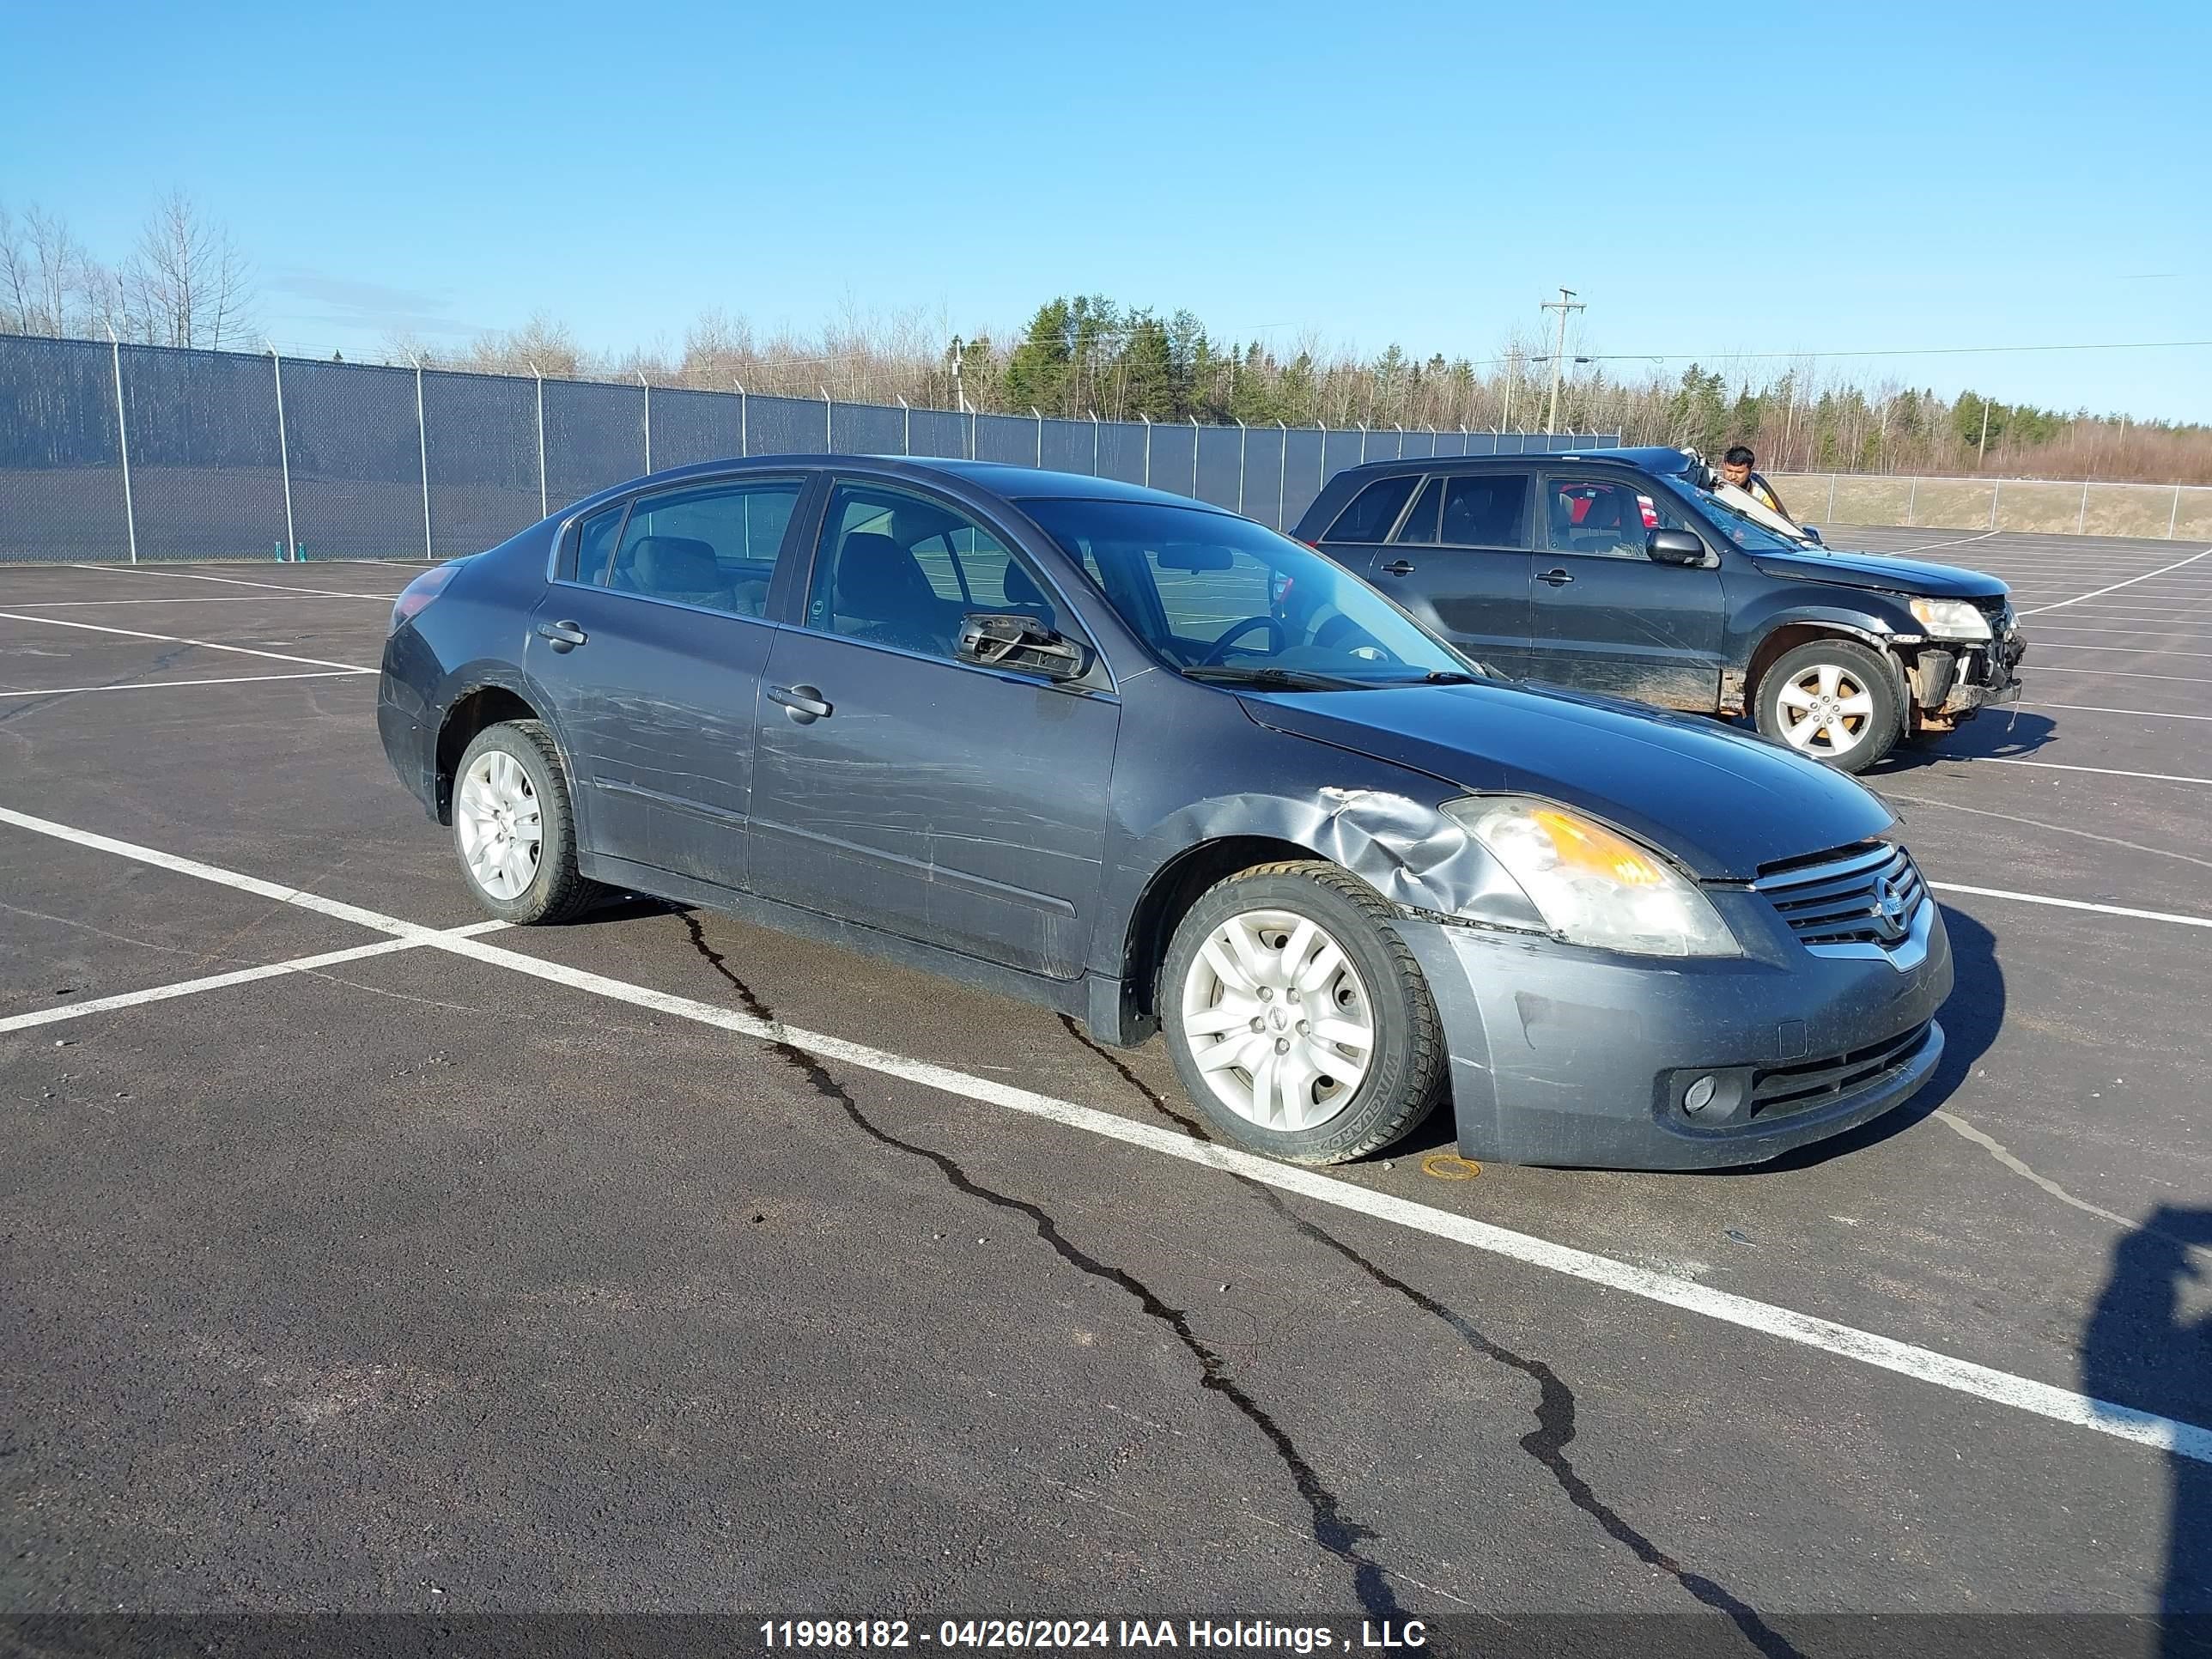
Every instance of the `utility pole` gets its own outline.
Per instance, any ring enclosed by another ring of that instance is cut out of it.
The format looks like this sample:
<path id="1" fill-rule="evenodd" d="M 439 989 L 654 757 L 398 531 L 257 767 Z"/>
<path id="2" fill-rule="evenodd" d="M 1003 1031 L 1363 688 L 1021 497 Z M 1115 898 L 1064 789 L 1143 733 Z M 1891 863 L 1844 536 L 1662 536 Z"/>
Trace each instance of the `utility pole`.
<path id="1" fill-rule="evenodd" d="M 964 343 L 956 335 L 951 343 L 951 380 L 956 399 L 956 409 L 963 414 L 967 408 L 962 386 L 962 363 Z"/>
<path id="2" fill-rule="evenodd" d="M 1986 444 L 1989 427 L 1990 404 L 1988 398 L 1984 396 L 1982 400 L 1983 404 L 1980 436 L 1978 450 L 1977 472 L 1985 471 Z"/>
<path id="3" fill-rule="evenodd" d="M 1559 301 L 1545 302 L 1539 308 L 1559 313 L 1557 343 L 1553 361 L 1553 371 L 1546 429 L 1547 436 L 1555 433 L 1559 395 L 1564 364 L 1565 336 L 1570 312 L 1578 312 L 1588 307 L 1575 298 L 1575 291 L 1561 287 Z"/>

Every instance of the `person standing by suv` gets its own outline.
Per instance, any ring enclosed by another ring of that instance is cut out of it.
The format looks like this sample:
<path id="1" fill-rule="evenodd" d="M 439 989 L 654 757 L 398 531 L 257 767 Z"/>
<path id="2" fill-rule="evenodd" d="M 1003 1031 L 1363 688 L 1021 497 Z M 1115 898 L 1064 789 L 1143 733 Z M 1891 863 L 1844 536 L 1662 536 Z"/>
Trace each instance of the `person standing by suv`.
<path id="1" fill-rule="evenodd" d="M 1720 471 L 1728 483 L 1745 491 L 1764 507 L 1786 519 L 1791 518 L 1771 483 L 1757 471 L 1755 453 L 1749 447 L 1739 444 L 1725 451 Z"/>

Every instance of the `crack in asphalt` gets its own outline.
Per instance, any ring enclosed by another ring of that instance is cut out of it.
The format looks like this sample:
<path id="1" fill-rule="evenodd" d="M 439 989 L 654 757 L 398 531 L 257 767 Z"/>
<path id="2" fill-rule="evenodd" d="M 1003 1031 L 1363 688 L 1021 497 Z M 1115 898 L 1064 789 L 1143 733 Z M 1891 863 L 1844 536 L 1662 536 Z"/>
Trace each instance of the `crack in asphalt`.
<path id="1" fill-rule="evenodd" d="M 769 1040 L 766 1046 L 806 1079 L 816 1094 L 838 1107 L 855 1126 L 878 1143 L 931 1164 L 959 1193 L 1027 1218 L 1039 1238 L 1069 1266 L 1132 1297 L 1147 1316 L 1165 1326 L 1200 1365 L 1200 1388 L 1221 1395 L 1266 1437 L 1311 1514 L 1312 1537 L 1320 1547 L 1352 1565 L 1356 1594 L 1365 1613 L 1376 1620 L 1398 1620 L 1402 1611 L 1380 1565 L 1360 1552 L 1359 1546 L 1380 1534 L 1344 1516 L 1339 1498 L 1324 1484 L 1287 1432 L 1229 1375 L 1224 1359 L 1194 1332 L 1185 1310 L 1171 1308 L 1147 1285 L 1126 1270 L 1101 1261 L 1069 1241 L 1043 1207 L 978 1183 L 950 1156 L 896 1137 L 871 1121 L 818 1060 L 788 1042 Z M 725 956 L 709 943 L 696 913 L 678 912 L 696 952 L 733 989 L 748 1013 L 781 1030 L 780 1018 L 729 966 Z"/>
<path id="2" fill-rule="evenodd" d="M 1538 1384 L 1537 1428 L 1520 1439 L 1522 1449 L 1549 1473 L 1571 1504 L 1644 1562 L 1668 1574 L 1694 1599 L 1728 1617 L 1749 1644 L 1770 1659 L 1802 1659 L 1802 1655 L 1754 1608 L 1714 1580 L 1685 1568 L 1597 1495 L 1565 1453 L 1576 1434 L 1576 1399 L 1573 1392 L 1548 1364 L 1518 1354 L 1492 1340 L 1457 1311 L 1390 1273 L 1345 1242 L 1290 1209 L 1275 1189 L 1232 1170 L 1224 1172 L 1256 1195 L 1304 1237 L 1340 1255 L 1372 1279 L 1445 1324 L 1482 1356 L 1524 1374 Z M 1060 1015 L 1060 1024 L 1077 1042 L 1108 1064 L 1158 1112 L 1201 1141 L 1212 1140 L 1198 1121 L 1176 1109 L 1117 1056 L 1092 1039 L 1071 1017 Z"/>

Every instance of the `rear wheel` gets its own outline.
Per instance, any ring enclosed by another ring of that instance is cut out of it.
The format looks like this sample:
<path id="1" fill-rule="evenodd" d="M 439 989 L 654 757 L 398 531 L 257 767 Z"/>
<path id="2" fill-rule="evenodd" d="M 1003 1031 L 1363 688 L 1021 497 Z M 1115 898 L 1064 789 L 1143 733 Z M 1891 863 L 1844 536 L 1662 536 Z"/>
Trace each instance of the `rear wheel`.
<path id="1" fill-rule="evenodd" d="M 1886 661 L 1872 649 L 1846 638 L 1825 638 L 1795 647 L 1766 668 L 1756 696 L 1756 722 L 1761 732 L 1838 769 L 1856 775 L 1888 754 L 1903 732 L 1902 708 Z"/>
<path id="2" fill-rule="evenodd" d="M 471 743 L 456 771 L 452 813 L 456 849 L 465 877 L 479 905 L 495 918 L 520 925 L 564 921 L 589 906 L 603 890 L 577 872 L 573 814 L 559 752 L 542 722 L 510 721 L 487 727 Z"/>
<path id="3" fill-rule="evenodd" d="M 1187 1091 L 1218 1138 L 1249 1150 L 1299 1164 L 1332 1164 L 1364 1157 L 1399 1139 L 1425 1119 L 1444 1094 L 1449 1065 L 1439 1019 L 1419 966 L 1393 927 L 1389 905 L 1335 865 L 1304 861 L 1264 866 L 1227 878 L 1203 894 L 1176 928 L 1160 978 L 1161 1015 L 1173 1061 Z"/>

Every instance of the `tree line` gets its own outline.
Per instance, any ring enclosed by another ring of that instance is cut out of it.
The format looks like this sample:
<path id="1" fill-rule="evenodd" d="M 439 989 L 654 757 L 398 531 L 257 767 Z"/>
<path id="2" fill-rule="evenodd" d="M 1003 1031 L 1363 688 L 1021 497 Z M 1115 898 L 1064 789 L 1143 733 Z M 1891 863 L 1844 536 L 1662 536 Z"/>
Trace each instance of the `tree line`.
<path id="1" fill-rule="evenodd" d="M 1217 338 L 1192 312 L 1127 306 L 1102 295 L 1050 299 L 1018 331 L 955 333 L 945 319 L 916 312 L 866 317 L 849 309 L 812 334 L 757 334 L 744 318 L 716 308 L 700 314 L 678 347 L 609 354 L 588 349 L 568 326 L 547 316 L 455 346 L 395 335 L 384 342 L 384 359 L 479 372 L 629 380 L 641 375 L 655 384 L 1018 414 L 1182 422 L 1455 429 L 1541 429 L 1551 416 L 1552 359 L 1544 343 L 1515 333 L 1492 358 L 1409 354 L 1395 343 L 1372 356 L 1325 347 L 1313 333 L 1287 343 Z M 1773 371 L 1693 363 L 1679 374 L 1616 374 L 1601 357 L 1560 363 L 1557 429 L 1620 434 L 1626 442 L 1692 446 L 1711 454 L 1740 441 L 1753 446 L 1765 470 L 2031 476 L 2212 483 L 2212 427 L 2062 410 L 1855 377 L 1809 359 Z M 0 331 L 213 349 L 250 347 L 258 341 L 252 271 L 228 232 L 179 191 L 156 204 L 131 252 L 112 264 L 91 256 L 56 216 L 34 209 L 18 217 L 0 206 Z"/>

